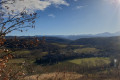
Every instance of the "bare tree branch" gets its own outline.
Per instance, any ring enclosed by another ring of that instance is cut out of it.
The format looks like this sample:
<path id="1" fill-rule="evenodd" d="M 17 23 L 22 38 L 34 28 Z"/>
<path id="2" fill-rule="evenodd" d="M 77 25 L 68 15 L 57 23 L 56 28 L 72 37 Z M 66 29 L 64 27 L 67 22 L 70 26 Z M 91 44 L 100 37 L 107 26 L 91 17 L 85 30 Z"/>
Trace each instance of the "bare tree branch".
<path id="1" fill-rule="evenodd" d="M 26 28 L 26 27 L 31 26 L 32 27 L 34 25 L 36 16 L 37 14 L 36 13 L 32 13 L 30 14 L 26 13 L 26 8 L 24 8 L 23 11 L 22 11 L 19 13 L 15 13 L 14 10 L 12 10 L 9 12 L 4 12 L 6 10 L 1 10 L 2 12 L 0 12 L 5 14 L 1 14 L 0 17 L 2 20 L 0 23 L 0 28 L 1 26 L 0 32 L 0 36 L 5 35 L 15 30 Z M 8 0 L 4 1 L 1 1 L 0 4 L 5 4 L 10 2 L 8 1 L 12 1 L 11 5 L 14 4 L 15 0 Z M 0 5 L 1 9 L 3 9 L 2 6 L 1 7 Z M 9 7 L 6 8 L 9 9 Z M 14 14 L 9 14 L 12 13 Z"/>

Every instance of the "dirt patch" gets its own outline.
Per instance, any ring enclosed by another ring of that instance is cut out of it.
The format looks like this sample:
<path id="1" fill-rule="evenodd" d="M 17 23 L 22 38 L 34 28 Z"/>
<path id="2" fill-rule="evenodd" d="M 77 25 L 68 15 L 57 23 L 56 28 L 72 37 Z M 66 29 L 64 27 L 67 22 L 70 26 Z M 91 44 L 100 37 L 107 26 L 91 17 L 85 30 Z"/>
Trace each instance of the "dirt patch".
<path id="1" fill-rule="evenodd" d="M 55 72 L 53 73 L 49 73 L 38 75 L 27 76 L 25 79 L 26 80 L 76 80 L 82 77 L 82 75 L 76 73 L 70 72 Z"/>

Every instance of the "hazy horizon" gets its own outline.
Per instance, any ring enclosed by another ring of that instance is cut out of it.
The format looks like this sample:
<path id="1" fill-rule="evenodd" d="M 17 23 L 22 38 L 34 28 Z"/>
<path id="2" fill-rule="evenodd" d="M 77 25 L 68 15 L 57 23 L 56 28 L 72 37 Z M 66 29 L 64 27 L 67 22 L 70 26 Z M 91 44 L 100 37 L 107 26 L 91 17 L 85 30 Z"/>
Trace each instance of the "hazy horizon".
<path id="1" fill-rule="evenodd" d="M 107 34 L 108 33 L 109 34 L 120 33 L 120 31 L 116 31 L 118 32 L 105 32 L 101 33 L 89 34 L 43 34 L 31 35 L 17 35 L 11 34 L 13 35 L 6 35 L 9 36 L 77 36 L 82 35 L 80 36 L 84 35 L 83 36 L 91 35 L 104 34 L 104 33 Z"/>

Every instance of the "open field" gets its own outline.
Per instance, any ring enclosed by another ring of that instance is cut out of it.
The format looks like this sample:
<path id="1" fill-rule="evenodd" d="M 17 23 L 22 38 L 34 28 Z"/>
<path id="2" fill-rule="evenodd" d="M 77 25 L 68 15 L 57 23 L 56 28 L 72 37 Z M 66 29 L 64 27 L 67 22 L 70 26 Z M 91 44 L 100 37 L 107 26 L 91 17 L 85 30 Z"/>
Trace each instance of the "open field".
<path id="1" fill-rule="evenodd" d="M 57 43 L 50 43 L 53 45 L 57 46 L 61 48 L 64 48 L 68 46 L 69 45 Z"/>
<path id="2" fill-rule="evenodd" d="M 74 52 L 77 53 L 97 53 L 99 50 L 95 48 L 81 48 L 79 49 L 75 49 Z"/>
<path id="3" fill-rule="evenodd" d="M 8 62 L 8 63 L 15 64 L 13 63 L 17 64 L 22 63 L 26 60 L 23 58 L 19 58 L 21 59 L 13 59 Z"/>
<path id="4" fill-rule="evenodd" d="M 109 58 L 105 58 L 101 57 L 102 58 L 95 57 L 97 58 L 88 58 L 78 59 L 70 60 L 69 62 L 80 65 L 81 66 L 86 66 L 93 67 L 98 66 L 102 66 L 110 64 L 110 59 Z"/>

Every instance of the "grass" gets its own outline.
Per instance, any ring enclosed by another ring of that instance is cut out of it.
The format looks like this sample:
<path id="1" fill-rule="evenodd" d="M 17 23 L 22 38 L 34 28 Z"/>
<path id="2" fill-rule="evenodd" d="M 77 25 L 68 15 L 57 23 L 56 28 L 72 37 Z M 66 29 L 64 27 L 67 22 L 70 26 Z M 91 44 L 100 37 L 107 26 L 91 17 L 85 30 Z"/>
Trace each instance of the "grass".
<path id="1" fill-rule="evenodd" d="M 49 53 L 47 52 L 41 52 L 41 54 L 46 55 Z"/>
<path id="2" fill-rule="evenodd" d="M 75 49 L 74 52 L 77 53 L 95 53 L 99 51 L 99 49 L 93 48 L 83 48 L 79 49 Z"/>
<path id="3" fill-rule="evenodd" d="M 55 45 L 62 48 L 68 47 L 66 46 L 68 45 L 56 43 L 52 43 L 50 44 Z"/>
<path id="4" fill-rule="evenodd" d="M 13 54 L 18 55 L 28 54 L 32 51 L 28 50 L 20 50 L 22 51 L 17 51 L 13 52 Z"/>
<path id="5" fill-rule="evenodd" d="M 67 61 L 69 62 L 83 66 L 94 67 L 95 66 L 99 66 L 106 65 L 110 64 L 110 60 L 111 59 L 107 58 L 99 57 L 101 58 L 97 57 L 95 58 L 89 58 L 77 59 Z"/>
<path id="6" fill-rule="evenodd" d="M 97 58 L 88 58 L 78 59 L 70 60 L 62 62 L 60 62 L 57 64 L 52 65 L 40 66 L 34 66 L 34 68 L 35 72 L 40 73 L 42 70 L 42 73 L 48 72 L 49 73 L 58 71 L 62 72 L 66 71 L 67 72 L 76 72 L 81 74 L 82 73 L 95 73 L 101 71 L 102 68 L 103 70 L 103 67 L 107 67 L 110 63 L 110 59 L 108 58 L 100 57 L 102 58 L 95 57 Z"/>
<path id="7" fill-rule="evenodd" d="M 73 47 L 84 47 L 84 45 L 70 45 Z"/>
<path id="8" fill-rule="evenodd" d="M 22 63 L 26 60 L 23 58 L 18 58 L 20 59 L 15 59 L 9 60 L 8 64 L 9 63 L 16 63 L 17 64 Z"/>
<path id="9" fill-rule="evenodd" d="M 50 43 L 53 45 L 60 46 L 58 47 L 64 48 L 68 46 L 69 45 L 57 43 Z M 76 47 L 80 47 L 80 48 L 85 46 L 83 45 L 71 45 L 69 46 Z"/>

